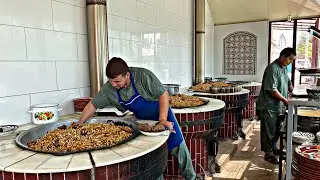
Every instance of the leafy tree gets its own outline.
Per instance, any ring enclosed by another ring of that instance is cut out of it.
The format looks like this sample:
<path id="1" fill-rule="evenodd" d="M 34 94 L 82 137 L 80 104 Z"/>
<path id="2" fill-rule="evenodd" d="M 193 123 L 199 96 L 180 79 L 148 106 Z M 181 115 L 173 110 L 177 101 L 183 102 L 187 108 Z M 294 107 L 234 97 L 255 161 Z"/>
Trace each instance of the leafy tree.
<path id="1" fill-rule="evenodd" d="M 313 37 L 308 35 L 308 33 L 301 33 L 298 39 L 299 39 L 298 43 L 297 44 L 297 50 L 296 48 L 297 54 L 297 58 L 302 59 L 308 58 L 311 62 L 312 54 L 312 41 Z M 305 52 L 306 48 L 309 48 L 307 49 L 308 53 L 308 57 L 305 57 Z M 309 47 L 306 47 L 306 43 L 307 37 L 309 41 L 308 46 Z"/>

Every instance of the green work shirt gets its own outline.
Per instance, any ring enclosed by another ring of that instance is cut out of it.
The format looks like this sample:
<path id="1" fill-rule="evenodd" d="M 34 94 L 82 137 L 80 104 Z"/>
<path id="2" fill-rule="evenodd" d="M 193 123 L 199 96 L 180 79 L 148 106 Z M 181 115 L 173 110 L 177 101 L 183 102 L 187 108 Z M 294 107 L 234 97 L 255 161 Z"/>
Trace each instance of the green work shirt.
<path id="1" fill-rule="evenodd" d="M 290 82 L 290 80 L 288 76 L 286 67 L 282 67 L 278 64 L 278 60 L 277 60 L 272 63 L 268 65 L 264 73 L 263 78 L 261 90 L 257 101 L 257 109 L 260 110 L 266 110 L 276 115 L 282 115 L 286 112 L 286 107 L 284 103 L 276 99 L 272 96 L 272 91 L 277 89 L 284 98 L 288 98 L 288 89 Z"/>
<path id="2" fill-rule="evenodd" d="M 129 70 L 134 80 L 135 85 L 140 95 L 144 98 L 149 101 L 157 101 L 162 94 L 166 91 L 166 89 L 157 77 L 152 72 L 148 70 L 143 68 L 133 67 L 129 67 Z M 108 106 L 112 106 L 116 107 L 120 111 L 124 112 L 125 110 L 119 102 L 117 94 L 117 89 L 112 86 L 110 82 L 106 82 L 96 96 L 91 101 L 95 107 L 101 109 Z M 134 94 L 134 90 L 131 82 L 128 87 L 120 89 L 120 93 L 121 97 L 124 101 L 128 101 Z"/>

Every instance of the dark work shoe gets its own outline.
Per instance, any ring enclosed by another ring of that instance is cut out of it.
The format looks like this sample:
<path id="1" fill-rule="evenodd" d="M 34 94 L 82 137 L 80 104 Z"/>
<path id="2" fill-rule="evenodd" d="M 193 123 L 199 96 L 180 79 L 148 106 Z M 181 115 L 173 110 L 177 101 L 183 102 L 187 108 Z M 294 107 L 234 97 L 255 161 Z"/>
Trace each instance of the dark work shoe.
<path id="1" fill-rule="evenodd" d="M 279 164 L 279 160 L 274 156 L 272 155 L 266 154 L 264 157 L 265 160 L 273 164 Z"/>
<path id="2" fill-rule="evenodd" d="M 275 148 L 277 149 L 273 149 L 273 154 L 278 155 L 286 155 L 286 153 L 285 152 L 280 150 L 281 149 Z"/>

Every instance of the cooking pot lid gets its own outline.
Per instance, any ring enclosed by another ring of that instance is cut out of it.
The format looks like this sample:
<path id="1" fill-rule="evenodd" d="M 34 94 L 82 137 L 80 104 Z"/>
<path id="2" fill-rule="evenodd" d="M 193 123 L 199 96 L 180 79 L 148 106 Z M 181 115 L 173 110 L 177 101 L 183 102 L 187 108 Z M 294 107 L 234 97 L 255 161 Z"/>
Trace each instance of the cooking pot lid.
<path id="1" fill-rule="evenodd" d="M 46 108 L 53 107 L 57 107 L 60 105 L 58 104 L 35 104 L 37 105 L 33 105 L 32 108 Z"/>

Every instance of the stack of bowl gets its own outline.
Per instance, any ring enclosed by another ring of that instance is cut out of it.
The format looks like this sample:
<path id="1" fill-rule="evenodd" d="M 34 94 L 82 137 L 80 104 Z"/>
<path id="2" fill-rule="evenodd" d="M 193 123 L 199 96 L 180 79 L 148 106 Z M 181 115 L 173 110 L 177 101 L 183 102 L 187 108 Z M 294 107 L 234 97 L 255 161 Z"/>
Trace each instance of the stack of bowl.
<path id="1" fill-rule="evenodd" d="M 320 145 L 303 145 L 305 146 L 300 146 L 296 147 L 293 155 L 292 170 L 292 176 L 296 179 L 305 179 L 303 180 L 312 179 L 320 179 Z"/>
<path id="2" fill-rule="evenodd" d="M 77 113 L 81 113 L 87 104 L 90 102 L 91 98 L 87 97 L 81 97 L 83 98 L 79 98 L 73 99 L 74 109 L 75 112 Z"/>

